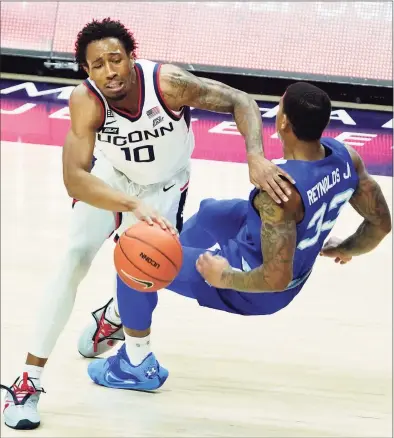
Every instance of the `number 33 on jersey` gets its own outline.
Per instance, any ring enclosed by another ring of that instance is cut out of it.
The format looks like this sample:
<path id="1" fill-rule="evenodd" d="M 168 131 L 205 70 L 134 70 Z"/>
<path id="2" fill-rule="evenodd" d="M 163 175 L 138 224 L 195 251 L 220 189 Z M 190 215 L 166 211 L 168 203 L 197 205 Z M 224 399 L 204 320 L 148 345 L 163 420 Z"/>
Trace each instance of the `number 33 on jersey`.
<path id="1" fill-rule="evenodd" d="M 297 250 L 303 253 L 302 257 L 298 257 L 297 261 L 303 259 L 314 260 L 343 208 L 351 198 L 358 185 L 358 177 L 350 155 L 344 145 L 334 139 L 324 137 L 320 140 L 326 151 L 325 159 L 311 162 L 305 161 L 283 160 L 277 163 L 293 176 L 296 182 L 296 186 L 301 196 L 304 207 L 304 218 L 297 226 Z"/>

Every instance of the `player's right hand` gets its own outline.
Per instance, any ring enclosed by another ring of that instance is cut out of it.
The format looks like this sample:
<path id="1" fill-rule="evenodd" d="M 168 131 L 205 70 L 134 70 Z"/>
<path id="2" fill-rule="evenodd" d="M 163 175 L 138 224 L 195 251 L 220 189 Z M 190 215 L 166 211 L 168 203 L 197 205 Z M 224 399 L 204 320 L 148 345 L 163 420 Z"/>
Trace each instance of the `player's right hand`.
<path id="1" fill-rule="evenodd" d="M 137 205 L 132 211 L 136 218 L 147 223 L 152 226 L 155 222 L 164 230 L 169 230 L 172 234 L 177 235 L 178 233 L 169 220 L 164 217 L 155 210 L 140 200 L 138 200 Z"/>
<path id="2" fill-rule="evenodd" d="M 345 264 L 352 260 L 352 256 L 346 255 L 345 251 L 340 247 L 342 240 L 336 237 L 331 237 L 324 245 L 321 251 L 320 250 L 320 255 L 325 257 L 334 258 L 335 263 Z"/>

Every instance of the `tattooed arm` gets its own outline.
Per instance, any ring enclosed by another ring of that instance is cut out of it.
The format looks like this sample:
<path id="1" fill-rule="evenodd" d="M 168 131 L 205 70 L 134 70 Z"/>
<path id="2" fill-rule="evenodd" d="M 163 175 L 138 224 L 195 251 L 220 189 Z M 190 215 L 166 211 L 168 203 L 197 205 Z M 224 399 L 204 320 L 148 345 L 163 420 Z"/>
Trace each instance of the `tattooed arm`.
<path id="1" fill-rule="evenodd" d="M 219 82 L 204 78 L 200 78 L 176 66 L 169 64 L 164 64 L 160 71 L 160 87 L 165 103 L 171 110 L 178 111 L 181 107 L 186 106 L 222 113 L 231 113 L 240 133 L 244 137 L 245 141 L 251 181 L 255 186 L 263 189 L 277 202 L 289 200 L 286 196 L 290 194 L 290 184 L 279 176 L 283 175 L 288 181 L 294 183 L 294 179 L 282 169 L 272 163 L 264 157 L 262 133 L 262 119 L 257 103 L 248 94 Z"/>
<path id="2" fill-rule="evenodd" d="M 254 204 L 259 213 L 262 220 L 261 236 L 261 240 L 263 259 L 263 264 L 259 267 L 249 272 L 241 272 L 230 269 L 223 271 L 222 278 L 223 287 L 245 292 L 270 292 L 283 291 L 291 281 L 293 276 L 293 259 L 296 246 L 296 228 L 297 212 L 300 208 L 300 198 L 298 193 L 293 191 L 289 205 L 283 208 L 275 204 L 269 196 L 264 192 L 260 192 L 254 200 Z"/>
<path id="3" fill-rule="evenodd" d="M 247 153 L 259 153 L 263 154 L 262 139 L 262 123 L 260 111 L 255 100 L 251 98 L 248 94 L 219 82 L 204 78 L 200 78 L 176 66 L 166 64 L 161 67 L 160 83 L 164 99 L 167 105 L 173 110 L 177 111 L 183 106 L 190 106 L 211 111 L 222 113 L 232 113 L 239 132 L 244 136 L 246 144 Z"/>
<path id="4" fill-rule="evenodd" d="M 347 146 L 348 149 L 359 177 L 359 183 L 355 192 L 349 202 L 352 206 L 364 219 L 355 233 L 340 243 L 326 245 L 322 251 L 322 255 L 332 257 L 337 257 L 342 260 L 367 253 L 376 248 L 386 235 L 390 233 L 391 229 L 391 215 L 385 199 L 380 187 L 374 179 L 369 175 L 359 154 L 352 148 Z"/>

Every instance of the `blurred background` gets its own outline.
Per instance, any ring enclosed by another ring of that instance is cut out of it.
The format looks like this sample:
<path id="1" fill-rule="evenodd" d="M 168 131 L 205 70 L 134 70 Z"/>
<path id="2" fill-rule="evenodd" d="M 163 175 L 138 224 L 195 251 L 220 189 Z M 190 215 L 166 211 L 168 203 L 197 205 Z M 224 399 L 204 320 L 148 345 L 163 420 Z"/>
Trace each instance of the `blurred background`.
<path id="1" fill-rule="evenodd" d="M 192 71 L 217 76 L 252 93 L 263 94 L 278 94 L 289 80 L 300 79 L 319 82 L 335 92 L 333 98 L 363 103 L 391 104 L 392 96 L 392 2 L 380 2 L 126 2 L 1 2 L 1 48 L 3 72 L 46 74 L 75 78 L 84 77 L 73 70 L 73 48 L 77 32 L 92 18 L 100 19 L 109 16 L 114 19 L 119 19 L 132 30 L 140 46 L 137 53 L 140 58 L 179 64 Z M 368 88 L 353 88 L 361 84 Z M 17 59 L 24 61 L 15 65 Z"/>
<path id="2" fill-rule="evenodd" d="M 288 85 L 297 80 L 306 80 L 324 89 L 333 101 L 331 120 L 325 134 L 347 142 L 358 149 L 371 171 L 381 175 L 392 175 L 392 117 L 393 95 L 392 72 L 392 1 L 370 2 L 79 2 L 13 2 L 1 1 L 1 59 L 2 65 L 1 88 L 2 140 L 61 146 L 69 126 L 68 99 L 74 86 L 87 76 L 74 62 L 74 43 L 78 33 L 88 21 L 108 17 L 118 19 L 133 32 L 138 44 L 137 57 L 177 64 L 198 75 L 221 81 L 249 93 L 258 101 L 264 124 L 264 143 L 269 159 L 282 155 L 274 124 L 278 101 Z M 230 115 L 222 115 L 192 109 L 193 125 L 196 138 L 195 158 L 223 161 L 245 162 L 245 155 L 242 140 Z"/>

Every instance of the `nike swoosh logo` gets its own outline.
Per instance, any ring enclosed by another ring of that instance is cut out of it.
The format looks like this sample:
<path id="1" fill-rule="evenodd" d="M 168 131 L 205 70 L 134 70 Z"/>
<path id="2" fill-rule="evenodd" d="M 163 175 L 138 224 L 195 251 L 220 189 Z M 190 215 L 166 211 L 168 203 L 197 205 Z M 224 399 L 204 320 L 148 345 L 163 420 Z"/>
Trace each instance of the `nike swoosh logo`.
<path id="1" fill-rule="evenodd" d="M 138 383 L 134 380 L 132 379 L 120 379 L 116 376 L 110 371 L 106 373 L 106 379 L 109 383 L 116 384 L 134 384 Z"/>
<path id="2" fill-rule="evenodd" d="M 127 273 L 122 269 L 121 270 L 122 274 L 124 275 L 131 280 L 135 282 L 145 286 L 144 288 L 147 289 L 153 287 L 154 283 L 152 282 L 146 281 L 139 279 L 136 278 Z"/>
<path id="3" fill-rule="evenodd" d="M 108 122 L 106 122 L 105 126 L 112 124 L 116 122 L 116 120 Z"/>
<path id="4" fill-rule="evenodd" d="M 171 189 L 171 188 L 175 186 L 175 184 L 171 185 L 173 186 L 167 187 L 163 187 L 163 191 L 166 192 Z"/>

